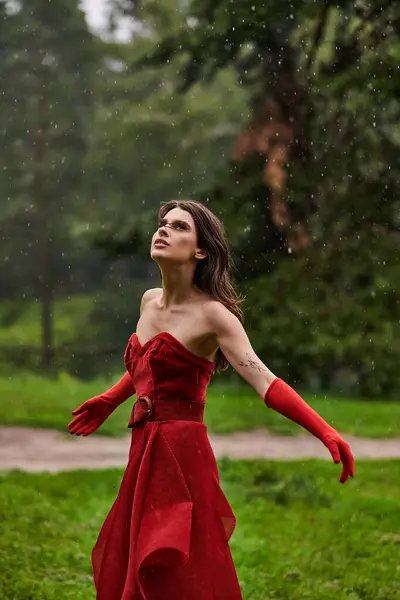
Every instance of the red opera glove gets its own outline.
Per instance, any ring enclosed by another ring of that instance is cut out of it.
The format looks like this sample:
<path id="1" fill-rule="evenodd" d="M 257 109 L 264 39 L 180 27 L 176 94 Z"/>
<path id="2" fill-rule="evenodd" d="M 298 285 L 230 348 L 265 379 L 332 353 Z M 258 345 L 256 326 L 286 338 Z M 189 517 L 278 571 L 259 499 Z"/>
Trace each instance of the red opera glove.
<path id="1" fill-rule="evenodd" d="M 120 380 L 107 391 L 86 401 L 72 412 L 75 417 L 68 425 L 71 434 L 87 436 L 97 430 L 118 406 L 125 401 L 135 393 L 135 388 L 130 374 L 127 371 Z"/>
<path id="2" fill-rule="evenodd" d="M 334 429 L 330 426 L 298 395 L 296 391 L 287 384 L 281 378 L 276 378 L 270 385 L 265 394 L 264 401 L 267 406 L 291 420 L 304 428 L 320 440 L 329 450 L 335 463 L 343 462 L 343 467 L 339 481 L 343 483 L 347 480 L 349 476 L 354 477 L 354 459 L 350 447 L 339 435 Z"/>

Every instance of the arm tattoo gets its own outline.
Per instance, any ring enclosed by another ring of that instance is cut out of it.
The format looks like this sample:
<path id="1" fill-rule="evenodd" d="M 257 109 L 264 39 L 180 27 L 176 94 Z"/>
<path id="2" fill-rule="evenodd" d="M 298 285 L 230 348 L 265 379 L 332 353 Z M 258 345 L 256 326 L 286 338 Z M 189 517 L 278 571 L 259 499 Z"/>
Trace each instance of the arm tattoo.
<path id="1" fill-rule="evenodd" d="M 259 371 L 266 371 L 266 370 L 263 365 L 261 365 L 258 361 L 253 359 L 249 353 L 246 353 L 248 358 L 248 362 L 247 363 L 243 362 L 244 361 L 239 362 L 239 366 L 241 366 L 246 367 L 244 368 L 250 367 Z"/>

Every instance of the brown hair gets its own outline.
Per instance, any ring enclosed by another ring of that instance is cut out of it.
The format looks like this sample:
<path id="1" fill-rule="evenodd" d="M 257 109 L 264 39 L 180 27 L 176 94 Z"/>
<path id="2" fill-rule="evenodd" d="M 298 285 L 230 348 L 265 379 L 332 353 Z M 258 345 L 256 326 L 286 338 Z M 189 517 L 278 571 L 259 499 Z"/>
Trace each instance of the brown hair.
<path id="1" fill-rule="evenodd" d="M 168 212 L 174 208 L 179 208 L 190 213 L 195 223 L 198 240 L 198 246 L 207 252 L 207 257 L 199 261 L 195 272 L 193 282 L 199 289 L 208 294 L 220 302 L 238 318 L 243 325 L 244 315 L 241 306 L 244 298 L 240 297 L 234 284 L 231 272 L 233 263 L 229 253 L 224 225 L 212 211 L 202 203 L 191 200 L 172 200 L 166 202 L 160 207 L 158 215 L 159 220 L 165 217 Z M 215 361 L 215 370 L 221 372 L 226 370 L 229 364 L 222 351 L 218 349 Z"/>

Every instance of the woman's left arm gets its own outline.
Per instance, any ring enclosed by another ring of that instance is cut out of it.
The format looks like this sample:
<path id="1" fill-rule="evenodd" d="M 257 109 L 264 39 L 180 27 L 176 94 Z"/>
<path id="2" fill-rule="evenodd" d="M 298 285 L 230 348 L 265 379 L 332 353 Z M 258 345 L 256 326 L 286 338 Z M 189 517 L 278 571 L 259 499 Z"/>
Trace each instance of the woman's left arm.
<path id="1" fill-rule="evenodd" d="M 254 352 L 249 339 L 239 319 L 219 302 L 211 302 L 205 306 L 205 312 L 210 326 L 216 337 L 218 345 L 228 361 L 243 379 L 252 386 L 268 407 L 297 423 L 323 442 L 330 452 L 335 463 L 343 462 L 343 467 L 339 482 L 344 483 L 349 476 L 354 477 L 354 459 L 350 447 L 333 428 L 300 397 L 297 392 L 281 379 L 275 376 Z"/>

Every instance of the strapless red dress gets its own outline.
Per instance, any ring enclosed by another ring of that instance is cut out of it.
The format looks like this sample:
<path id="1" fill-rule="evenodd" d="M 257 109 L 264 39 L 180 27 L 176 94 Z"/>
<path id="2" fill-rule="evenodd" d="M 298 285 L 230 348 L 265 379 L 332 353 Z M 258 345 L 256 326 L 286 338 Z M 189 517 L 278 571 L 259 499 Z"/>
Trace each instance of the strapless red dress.
<path id="1" fill-rule="evenodd" d="M 133 427 L 128 462 L 117 497 L 102 527 L 92 553 L 92 563 L 97 600 L 243 600 L 228 542 L 235 527 L 235 517 L 220 485 L 216 460 L 208 439 L 206 426 L 202 422 L 168 419 L 148 421 L 138 427 Z M 132 378 L 136 391 L 136 398 L 147 395 L 155 407 L 166 407 L 164 403 L 181 401 L 183 409 L 189 402 L 205 404 L 207 387 L 214 369 L 213 363 L 192 353 L 168 332 L 161 332 L 142 345 L 134 333 L 129 340 L 125 355 L 125 365 Z"/>

